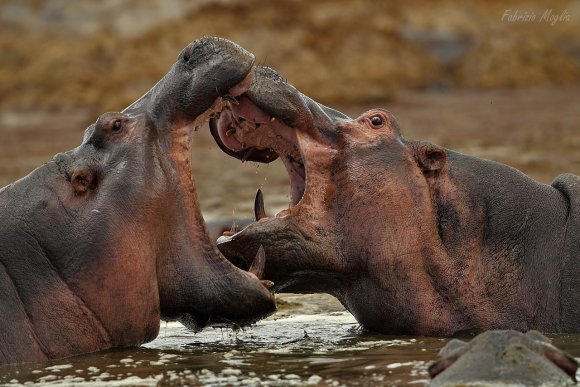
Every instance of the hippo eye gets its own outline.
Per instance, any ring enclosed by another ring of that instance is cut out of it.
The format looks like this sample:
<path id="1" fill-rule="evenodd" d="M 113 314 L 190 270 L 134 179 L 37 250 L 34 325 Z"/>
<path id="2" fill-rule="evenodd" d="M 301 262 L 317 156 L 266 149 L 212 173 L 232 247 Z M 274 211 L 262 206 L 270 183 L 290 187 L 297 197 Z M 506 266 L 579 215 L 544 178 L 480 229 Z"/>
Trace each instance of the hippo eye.
<path id="1" fill-rule="evenodd" d="M 377 128 L 381 127 L 383 124 L 383 118 L 379 115 L 375 115 L 370 118 L 370 121 L 373 126 Z"/>
<path id="2" fill-rule="evenodd" d="M 115 120 L 112 125 L 111 130 L 114 132 L 118 132 L 120 131 L 122 127 L 122 123 L 121 120 Z"/>

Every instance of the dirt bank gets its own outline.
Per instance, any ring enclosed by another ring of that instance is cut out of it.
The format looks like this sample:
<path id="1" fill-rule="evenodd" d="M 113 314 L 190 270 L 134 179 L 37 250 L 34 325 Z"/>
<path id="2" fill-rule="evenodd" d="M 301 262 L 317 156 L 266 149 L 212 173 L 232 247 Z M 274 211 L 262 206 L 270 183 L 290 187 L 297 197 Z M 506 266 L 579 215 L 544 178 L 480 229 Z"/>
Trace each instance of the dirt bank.
<path id="1" fill-rule="evenodd" d="M 189 41 L 204 35 L 218 35 L 232 39 L 256 53 L 258 62 L 277 68 L 289 81 L 308 94 L 327 104 L 367 104 L 391 100 L 400 90 L 467 86 L 481 88 L 574 83 L 580 81 L 580 4 L 574 1 L 515 1 L 507 7 L 500 1 L 475 1 L 467 3 L 451 0 L 433 2 L 421 0 L 405 1 L 320 1 L 296 0 L 273 2 L 265 0 L 210 0 L 193 2 L 185 0 L 125 0 L 114 2 L 42 0 L 0 1 L 0 111 L 66 110 L 88 107 L 94 114 L 121 109 L 144 92 L 166 72 L 178 53 Z M 512 15 L 535 15 L 535 21 L 509 21 Z M 561 18 L 556 23 L 540 20 L 547 10 Z"/>

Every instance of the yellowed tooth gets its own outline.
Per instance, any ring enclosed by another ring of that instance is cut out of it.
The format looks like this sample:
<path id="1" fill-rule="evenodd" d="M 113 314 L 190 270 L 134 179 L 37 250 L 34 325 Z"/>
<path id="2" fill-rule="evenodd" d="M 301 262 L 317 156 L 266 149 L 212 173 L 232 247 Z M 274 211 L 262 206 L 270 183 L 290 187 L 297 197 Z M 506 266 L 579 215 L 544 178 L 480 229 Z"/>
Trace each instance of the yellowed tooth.
<path id="1" fill-rule="evenodd" d="M 236 129 L 234 127 L 230 127 L 226 132 L 226 136 L 230 137 L 232 135 L 236 132 Z"/>
<path id="2" fill-rule="evenodd" d="M 274 282 L 267 280 L 261 280 L 262 285 L 268 289 L 270 289 L 274 286 Z"/>
<path id="3" fill-rule="evenodd" d="M 221 98 L 225 99 L 224 100 L 228 101 L 237 106 L 239 105 L 239 103 L 234 97 L 227 95 Z"/>
<path id="4" fill-rule="evenodd" d="M 266 260 L 265 252 L 263 247 L 261 244 L 260 246 L 248 272 L 253 274 L 260 280 L 262 280 L 264 272 Z"/>
<path id="5" fill-rule="evenodd" d="M 268 218 L 268 217 L 265 211 L 263 196 L 261 189 L 258 189 L 256 193 L 254 206 L 255 218 L 256 222 L 257 222 L 264 218 Z"/>
<path id="6" fill-rule="evenodd" d="M 270 120 L 270 122 L 274 122 L 276 119 L 276 117 L 272 116 Z"/>
<path id="7" fill-rule="evenodd" d="M 232 109 L 233 111 L 233 106 L 230 100 L 226 100 L 224 105 L 225 105 L 226 108 L 231 111 Z"/>

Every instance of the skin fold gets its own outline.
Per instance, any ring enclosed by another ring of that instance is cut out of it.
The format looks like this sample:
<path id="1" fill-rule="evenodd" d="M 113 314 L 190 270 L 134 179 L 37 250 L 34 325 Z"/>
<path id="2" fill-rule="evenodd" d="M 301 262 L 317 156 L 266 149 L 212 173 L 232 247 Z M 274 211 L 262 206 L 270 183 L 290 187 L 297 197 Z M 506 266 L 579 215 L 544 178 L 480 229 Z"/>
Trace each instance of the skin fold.
<path id="1" fill-rule="evenodd" d="M 223 107 L 225 101 L 247 89 L 251 81 L 254 57 L 238 46 L 224 39 L 204 38 L 187 45 L 164 78 L 140 99 L 120 113 L 106 113 L 86 129 L 82 144 L 73 150 L 60 154 L 22 179 L 0 189 L 0 363 L 35 362 L 117 347 L 135 346 L 154 339 L 158 333 L 160 318 L 181 321 L 195 331 L 210 325 L 246 325 L 275 311 L 274 298 L 255 275 L 239 270 L 224 258 L 209 239 L 199 207 L 191 174 L 191 144 L 194 128 Z"/>
<path id="2" fill-rule="evenodd" d="M 260 215 L 265 212 L 263 202 L 257 197 L 257 221 L 234 235 L 221 237 L 217 247 L 238 267 L 247 268 L 259 247 L 263 246 L 268 259 L 265 265 L 265 277 L 274 282 L 276 291 L 303 293 L 324 292 L 334 295 L 365 328 L 389 334 L 446 335 L 469 329 L 536 329 L 546 332 L 578 332 L 580 275 L 580 178 L 571 174 L 561 175 L 550 185 L 541 184 L 509 166 L 459 153 L 426 142 L 405 140 L 393 115 L 384 109 L 373 109 L 354 119 L 314 101 L 285 82 L 273 69 L 259 68 L 250 89 L 239 98 L 239 105 L 210 122 L 214 138 L 229 155 L 245 160 L 268 162 L 280 157 L 288 171 L 291 185 L 291 207 L 271 217 Z"/>

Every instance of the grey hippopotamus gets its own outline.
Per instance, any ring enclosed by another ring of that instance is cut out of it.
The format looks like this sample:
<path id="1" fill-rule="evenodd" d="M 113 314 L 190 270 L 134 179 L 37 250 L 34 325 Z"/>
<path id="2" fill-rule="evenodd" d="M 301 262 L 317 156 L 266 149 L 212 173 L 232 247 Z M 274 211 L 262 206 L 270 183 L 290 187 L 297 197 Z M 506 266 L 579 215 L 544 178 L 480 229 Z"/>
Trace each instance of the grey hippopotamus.
<path id="1" fill-rule="evenodd" d="M 469 343 L 456 339 L 451 340 L 439 353 L 439 359 L 430 365 L 429 374 L 433 379 L 429 385 L 431 387 L 489 386 L 564 386 L 576 384 L 576 372 L 579 364 L 573 357 L 553 346 L 548 338 L 536 331 L 531 331 L 524 333 L 511 330 L 496 330 L 482 333 L 473 339 Z"/>
<path id="2" fill-rule="evenodd" d="M 22 179 L 0 190 L 0 363 L 41 361 L 116 347 L 134 346 L 155 339 L 162 319 L 180 321 L 195 330 L 214 324 L 249 324 L 275 311 L 274 297 L 253 273 L 244 272 L 227 261 L 209 239 L 197 201 L 191 173 L 191 143 L 193 130 L 231 98 L 246 90 L 251 82 L 254 56 L 227 40 L 205 38 L 193 42 L 184 49 L 167 75 L 144 96 L 120 113 L 106 113 L 86 129 L 82 144 L 73 150 L 60 154 Z"/>
<path id="3" fill-rule="evenodd" d="M 266 216 L 259 194 L 256 201 L 257 221 L 236 234 L 218 239 L 218 248 L 237 266 L 247 269 L 261 244 L 268 258 L 264 276 L 275 283 L 275 290 L 300 293 L 325 292 L 334 295 L 365 328 L 389 334 L 446 335 L 469 329 L 535 329 L 547 332 L 580 332 L 580 177 L 564 173 L 550 185 L 541 184 L 509 166 L 455 152 L 430 143 L 405 140 L 393 115 L 384 109 L 373 109 L 354 119 L 310 99 L 285 82 L 273 69 L 260 68 L 250 90 L 241 96 L 235 108 L 210 121 L 211 130 L 220 147 L 230 155 L 242 159 L 268 163 L 280 156 L 289 174 L 291 189 L 291 206 L 272 217 Z"/>

